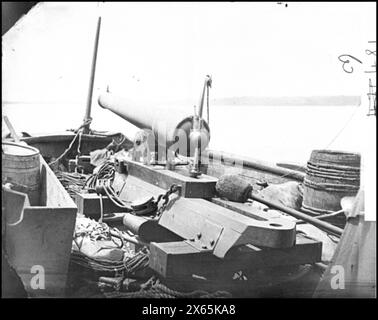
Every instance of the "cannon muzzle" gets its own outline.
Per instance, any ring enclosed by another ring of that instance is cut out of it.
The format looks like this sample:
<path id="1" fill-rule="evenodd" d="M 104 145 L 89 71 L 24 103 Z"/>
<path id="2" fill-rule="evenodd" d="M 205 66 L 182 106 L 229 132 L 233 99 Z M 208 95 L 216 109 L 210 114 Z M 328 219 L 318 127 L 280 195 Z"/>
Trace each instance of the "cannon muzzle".
<path id="1" fill-rule="evenodd" d="M 197 133 L 195 140 L 191 134 L 194 127 L 194 117 L 191 113 L 192 107 L 171 107 L 155 105 L 156 106 L 138 103 L 125 98 L 118 97 L 110 93 L 105 93 L 99 96 L 98 102 L 100 106 L 111 111 L 139 128 L 149 130 L 153 135 L 156 142 L 161 146 L 185 156 L 193 156 L 195 152 L 195 147 L 199 146 L 202 151 L 207 147 L 210 139 L 210 130 L 208 124 L 204 119 L 200 119 L 200 137 Z"/>

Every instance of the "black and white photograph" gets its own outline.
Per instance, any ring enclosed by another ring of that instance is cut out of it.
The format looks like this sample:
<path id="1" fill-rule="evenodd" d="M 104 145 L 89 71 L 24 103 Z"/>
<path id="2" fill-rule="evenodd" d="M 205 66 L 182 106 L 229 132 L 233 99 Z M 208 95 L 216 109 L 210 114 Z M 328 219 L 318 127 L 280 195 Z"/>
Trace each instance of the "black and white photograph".
<path id="1" fill-rule="evenodd" d="M 238 315 L 238 299 L 376 299 L 376 2 L 237 2 L 2 2 L 2 256 L 1 297 L 5 299 L 146 299 L 134 307 L 140 316 L 175 318 L 181 315 Z M 176 307 L 173 299 L 188 301 L 185 308 Z"/>

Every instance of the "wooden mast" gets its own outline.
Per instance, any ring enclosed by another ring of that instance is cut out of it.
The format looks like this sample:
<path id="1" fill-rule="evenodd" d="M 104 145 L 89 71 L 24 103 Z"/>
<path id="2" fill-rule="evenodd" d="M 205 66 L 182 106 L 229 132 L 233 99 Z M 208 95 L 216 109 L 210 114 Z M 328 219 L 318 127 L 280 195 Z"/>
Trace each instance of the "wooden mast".
<path id="1" fill-rule="evenodd" d="M 98 17 L 97 27 L 94 46 L 92 61 L 91 71 L 88 92 L 86 110 L 84 120 L 83 134 L 87 134 L 90 132 L 89 128 L 90 126 L 91 116 L 91 107 L 92 103 L 93 91 L 95 77 L 96 65 L 98 49 L 99 40 L 101 24 L 101 16 Z"/>

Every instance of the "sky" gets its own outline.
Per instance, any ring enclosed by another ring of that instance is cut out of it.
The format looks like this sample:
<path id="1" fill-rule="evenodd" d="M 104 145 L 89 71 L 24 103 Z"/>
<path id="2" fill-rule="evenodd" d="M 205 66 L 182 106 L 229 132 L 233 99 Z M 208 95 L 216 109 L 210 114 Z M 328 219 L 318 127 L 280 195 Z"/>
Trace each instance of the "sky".
<path id="1" fill-rule="evenodd" d="M 343 73 L 338 55 L 350 54 L 367 64 L 370 57 L 365 54 L 367 40 L 375 39 L 375 3 L 288 3 L 288 8 L 275 2 L 265 3 L 102 3 L 53 3 L 41 3 L 3 37 L 3 101 L 63 102 L 82 103 L 86 98 L 95 31 L 98 13 L 102 15 L 102 24 L 96 76 L 95 93 L 99 93 L 109 85 L 113 92 L 118 92 L 131 98 L 161 101 L 188 99 L 197 102 L 204 76 L 210 74 L 213 80 L 212 98 L 249 96 L 283 96 L 360 95 L 362 86 L 361 75 L 362 64 L 356 64 L 354 74 Z"/>

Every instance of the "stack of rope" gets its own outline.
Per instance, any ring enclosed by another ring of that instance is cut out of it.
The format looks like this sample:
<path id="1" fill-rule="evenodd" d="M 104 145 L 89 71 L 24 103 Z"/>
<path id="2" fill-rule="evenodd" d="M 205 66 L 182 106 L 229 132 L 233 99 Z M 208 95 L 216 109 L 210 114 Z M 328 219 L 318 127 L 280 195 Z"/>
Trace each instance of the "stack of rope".
<path id="1" fill-rule="evenodd" d="M 190 292 L 182 292 L 171 289 L 161 283 L 159 279 L 153 276 L 147 282 L 142 285 L 140 290 L 135 292 L 118 292 L 120 291 L 105 292 L 104 294 L 106 298 L 230 298 L 231 294 L 226 291 L 218 291 L 211 293 L 207 292 L 203 290 L 197 290 Z"/>
<path id="2" fill-rule="evenodd" d="M 100 181 L 109 181 L 110 184 L 112 184 L 114 180 L 116 171 L 114 162 L 110 160 L 107 160 L 102 164 L 95 169 L 93 174 L 89 177 L 85 183 L 85 187 L 89 188 L 90 189 L 95 189 L 97 185 L 101 183 Z"/>
<path id="3" fill-rule="evenodd" d="M 81 173 L 73 172 L 72 173 L 59 170 L 55 170 L 55 174 L 64 187 L 70 195 L 73 198 L 76 193 L 81 193 L 85 189 L 91 189 L 95 190 L 96 186 L 100 184 L 106 184 L 110 185 L 113 183 L 115 176 L 115 166 L 114 162 L 108 160 L 101 165 L 97 168 L 96 168 L 94 173 L 89 176 Z"/>
<path id="4" fill-rule="evenodd" d="M 109 227 L 107 224 L 97 222 L 87 218 L 79 218 L 76 223 L 74 238 L 74 249 L 71 254 L 71 263 L 82 267 L 88 270 L 104 276 L 110 276 L 131 275 L 148 267 L 149 261 L 149 252 L 146 246 L 144 247 L 136 253 L 129 246 L 128 238 L 124 236 L 122 232 L 114 228 Z M 124 252 L 123 257 L 117 260 L 110 260 L 87 255 L 82 252 L 82 245 L 84 238 L 94 243 L 99 243 L 104 240 L 109 241 L 115 245 L 100 247 L 100 249 L 120 249 Z"/>
<path id="5" fill-rule="evenodd" d="M 137 272 L 147 268 L 149 264 L 149 257 L 148 250 L 144 248 L 137 252 L 134 256 L 130 257 L 126 257 L 126 259 L 122 261 L 116 261 L 101 259 L 96 259 L 89 257 L 85 255 L 79 251 L 73 251 L 71 254 L 71 263 L 78 265 L 101 276 L 117 277 L 118 276 L 128 276 L 133 275 Z"/>
<path id="6" fill-rule="evenodd" d="M 75 194 L 82 192 L 85 186 L 87 178 L 87 175 L 82 174 L 78 173 L 71 173 L 62 171 L 58 171 L 54 173 L 63 186 L 67 191 L 72 198 L 74 199 Z"/>

